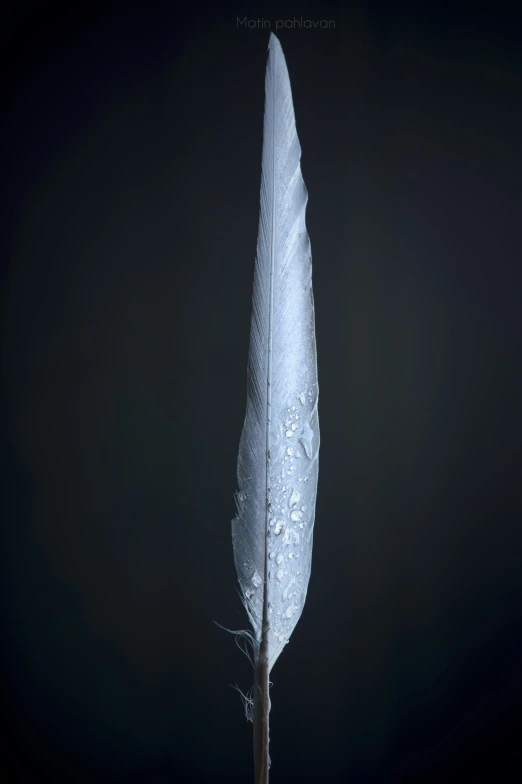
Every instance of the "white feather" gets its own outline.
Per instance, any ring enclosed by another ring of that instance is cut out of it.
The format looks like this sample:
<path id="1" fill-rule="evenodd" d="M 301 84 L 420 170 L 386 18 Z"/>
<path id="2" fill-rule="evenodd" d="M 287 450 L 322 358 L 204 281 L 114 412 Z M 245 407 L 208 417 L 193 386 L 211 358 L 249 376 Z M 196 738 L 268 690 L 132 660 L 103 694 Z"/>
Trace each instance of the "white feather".
<path id="1" fill-rule="evenodd" d="M 248 374 L 247 406 L 238 459 L 237 515 L 232 524 L 234 558 L 243 599 L 255 637 L 254 656 L 256 662 L 263 642 L 270 671 L 290 636 L 303 610 L 310 574 L 318 469 L 319 434 L 318 415 L 318 387 L 310 241 L 305 226 L 307 194 L 300 167 L 301 148 L 297 137 L 290 84 L 284 56 L 278 39 L 271 33 L 265 83 L 265 103 L 260 216 L 254 279 Z"/>

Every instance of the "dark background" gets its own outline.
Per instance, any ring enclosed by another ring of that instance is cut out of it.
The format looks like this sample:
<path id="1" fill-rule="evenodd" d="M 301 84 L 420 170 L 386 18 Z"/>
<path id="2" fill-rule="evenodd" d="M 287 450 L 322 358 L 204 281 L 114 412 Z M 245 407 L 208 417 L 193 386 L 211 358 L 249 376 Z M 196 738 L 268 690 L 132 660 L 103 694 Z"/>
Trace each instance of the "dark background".
<path id="1" fill-rule="evenodd" d="M 3 95 L 2 372 L 2 762 L 12 781 L 147 782 L 243 782 L 252 780 L 251 731 L 232 683 L 246 691 L 252 682 L 249 664 L 212 620 L 234 629 L 247 623 L 236 591 L 230 534 L 237 450 L 244 413 L 251 288 L 258 219 L 265 60 L 269 29 L 237 29 L 236 19 L 334 19 L 335 30 L 285 29 L 279 34 L 289 67 L 309 198 L 307 221 L 313 251 L 320 389 L 321 460 L 312 575 L 305 612 L 272 674 L 271 782 L 445 782 L 449 779 L 507 781 L 522 775 L 520 733 L 522 713 L 521 305 L 522 60 L 515 11 L 432 4 L 217 5 L 8 3 L 2 12 Z"/>

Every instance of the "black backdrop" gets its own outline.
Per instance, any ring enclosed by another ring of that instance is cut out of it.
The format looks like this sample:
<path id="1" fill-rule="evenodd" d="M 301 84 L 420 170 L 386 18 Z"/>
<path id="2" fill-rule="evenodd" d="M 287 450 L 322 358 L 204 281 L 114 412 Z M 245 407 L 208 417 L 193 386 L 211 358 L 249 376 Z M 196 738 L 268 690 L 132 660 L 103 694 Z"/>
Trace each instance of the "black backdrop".
<path id="1" fill-rule="evenodd" d="M 237 19 L 292 22 L 279 33 L 289 68 L 309 199 L 307 221 L 313 252 L 320 387 L 321 457 L 312 577 L 303 617 L 272 674 L 272 782 L 444 782 L 453 776 L 507 781 L 509 765 L 520 775 L 520 723 L 522 702 L 521 349 L 521 49 L 514 18 L 495 3 L 488 11 L 420 4 L 214 6 L 92 3 L 8 3 L 2 34 L 4 87 L 2 326 L 2 478 L 3 766 L 12 766 L 10 781 L 151 782 L 251 781 L 251 737 L 234 684 L 247 691 L 252 672 L 230 637 L 211 622 L 239 629 L 246 623 L 236 591 L 230 536 L 237 448 L 244 413 L 251 286 L 257 230 L 267 26 L 238 27 Z M 299 29 L 293 18 L 336 23 L 328 29 Z"/>

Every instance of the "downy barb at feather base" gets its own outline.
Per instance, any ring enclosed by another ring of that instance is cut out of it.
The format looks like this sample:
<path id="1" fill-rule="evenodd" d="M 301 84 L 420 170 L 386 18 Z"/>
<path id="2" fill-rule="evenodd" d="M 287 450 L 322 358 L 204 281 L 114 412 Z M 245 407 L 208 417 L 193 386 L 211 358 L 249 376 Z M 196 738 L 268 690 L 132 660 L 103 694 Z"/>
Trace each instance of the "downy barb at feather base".
<path id="1" fill-rule="evenodd" d="M 267 784 L 269 764 L 269 673 L 291 635 L 302 612 L 310 576 L 318 468 L 319 435 L 318 414 L 318 387 L 310 241 L 305 226 L 307 194 L 300 167 L 301 150 L 297 134 L 288 72 L 281 46 L 275 35 L 270 35 L 266 74 L 260 217 L 254 276 L 246 416 L 240 442 L 238 468 L 237 515 L 232 524 L 234 558 L 243 601 L 252 627 L 254 671 L 253 707 L 255 784 Z"/>

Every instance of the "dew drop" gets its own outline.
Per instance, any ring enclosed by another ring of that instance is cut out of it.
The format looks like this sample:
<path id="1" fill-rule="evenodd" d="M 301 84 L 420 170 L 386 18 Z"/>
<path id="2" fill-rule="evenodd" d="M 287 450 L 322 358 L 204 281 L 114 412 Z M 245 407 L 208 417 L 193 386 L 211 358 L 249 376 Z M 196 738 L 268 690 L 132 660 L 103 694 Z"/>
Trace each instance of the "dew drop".
<path id="1" fill-rule="evenodd" d="M 296 521 L 296 522 L 301 520 L 303 515 L 301 511 L 292 511 L 291 515 L 290 516 L 292 521 Z M 276 528 L 276 534 L 277 532 L 277 526 Z"/>
<path id="2" fill-rule="evenodd" d="M 284 556 L 281 554 L 279 554 L 276 559 L 276 562 L 278 565 L 282 563 L 284 559 Z"/>
<path id="3" fill-rule="evenodd" d="M 299 501 L 300 499 L 300 493 L 294 488 L 289 499 L 288 504 L 291 507 L 295 506 Z"/>
<path id="4" fill-rule="evenodd" d="M 306 438 L 304 437 L 299 438 L 299 442 L 303 448 L 304 451 L 307 458 L 310 459 L 312 458 L 312 449 L 310 441 Z"/>
<path id="5" fill-rule="evenodd" d="M 283 578 L 284 574 L 283 570 L 278 570 L 276 574 L 276 577 L 280 582 Z"/>
<path id="6" fill-rule="evenodd" d="M 275 527 L 275 534 L 278 535 L 280 534 L 282 529 L 284 525 L 284 522 L 280 520 L 278 520 Z"/>
<path id="7" fill-rule="evenodd" d="M 303 393 L 302 392 L 299 396 L 299 400 L 302 406 L 303 405 L 305 404 L 305 394 Z"/>
<path id="8" fill-rule="evenodd" d="M 252 582 L 256 588 L 260 587 L 262 584 L 262 580 L 257 571 L 255 571 L 251 579 Z"/>

